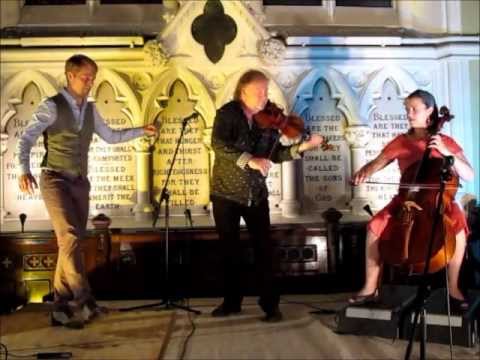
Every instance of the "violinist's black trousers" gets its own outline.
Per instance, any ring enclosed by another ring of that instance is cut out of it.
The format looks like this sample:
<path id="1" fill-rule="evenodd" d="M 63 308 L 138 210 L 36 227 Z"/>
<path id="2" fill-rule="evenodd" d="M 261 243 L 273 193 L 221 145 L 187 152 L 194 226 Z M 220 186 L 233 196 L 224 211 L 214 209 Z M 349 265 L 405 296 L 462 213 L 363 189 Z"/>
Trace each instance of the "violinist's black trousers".
<path id="1" fill-rule="evenodd" d="M 222 248 L 224 275 L 224 305 L 229 309 L 237 309 L 241 307 L 244 291 L 242 276 L 242 269 L 245 265 L 242 260 L 242 247 L 240 241 L 240 217 L 244 219 L 253 245 L 257 284 L 260 293 L 259 304 L 265 313 L 270 313 L 278 308 L 279 300 L 278 284 L 275 280 L 274 271 L 274 250 L 273 243 L 270 237 L 270 224 L 268 200 L 266 199 L 257 204 L 250 206 L 245 206 L 233 201 L 219 197 L 212 197 L 213 213 Z"/>

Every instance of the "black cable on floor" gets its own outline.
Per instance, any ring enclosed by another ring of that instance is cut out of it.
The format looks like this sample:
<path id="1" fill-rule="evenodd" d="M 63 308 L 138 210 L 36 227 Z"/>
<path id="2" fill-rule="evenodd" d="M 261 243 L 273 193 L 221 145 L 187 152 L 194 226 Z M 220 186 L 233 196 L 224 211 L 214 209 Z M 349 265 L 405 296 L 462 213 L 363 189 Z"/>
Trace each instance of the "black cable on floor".
<path id="1" fill-rule="evenodd" d="M 183 342 L 182 351 L 179 358 L 180 360 L 184 359 L 184 358 L 188 344 L 194 333 L 196 329 L 196 326 L 194 322 L 190 312 L 187 312 L 187 315 L 190 322 L 191 328 L 190 332 L 189 333 Z M 188 297 L 186 301 L 187 303 L 187 307 L 189 307 L 189 301 Z"/>
<path id="2" fill-rule="evenodd" d="M 4 360 L 2 359 L 8 360 L 8 358 L 9 356 L 13 358 L 39 358 L 38 355 L 39 354 L 31 354 L 21 355 L 10 353 L 9 354 L 7 346 L 4 343 L 0 342 L 0 360 Z"/>
<path id="3" fill-rule="evenodd" d="M 48 359 L 68 359 L 72 357 L 72 353 L 68 352 L 44 352 L 34 353 L 22 355 L 16 354 L 9 352 L 7 346 L 1 342 L 2 332 L 2 317 L 0 314 L 0 360 L 8 360 L 9 355 L 12 358 L 25 358 Z"/>

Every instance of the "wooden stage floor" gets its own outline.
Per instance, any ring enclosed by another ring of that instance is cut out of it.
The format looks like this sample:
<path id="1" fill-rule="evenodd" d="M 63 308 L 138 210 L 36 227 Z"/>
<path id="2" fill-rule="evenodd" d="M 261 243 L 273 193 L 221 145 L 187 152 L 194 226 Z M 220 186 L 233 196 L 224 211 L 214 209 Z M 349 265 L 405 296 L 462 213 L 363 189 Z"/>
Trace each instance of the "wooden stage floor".
<path id="1" fill-rule="evenodd" d="M 225 318 L 212 318 L 209 313 L 221 300 L 217 298 L 195 298 L 188 301 L 190 307 L 202 311 L 201 315 L 192 315 L 181 310 L 162 310 L 158 308 L 121 312 L 114 311 L 96 320 L 80 331 L 49 327 L 46 305 L 31 304 L 16 313 L 2 316 L 0 341 L 6 345 L 11 354 L 24 355 L 42 352 L 66 351 L 72 353 L 74 359 L 399 359 L 404 357 L 407 341 L 367 336 L 342 335 L 335 333 L 335 314 L 318 315 L 309 313 L 316 308 L 337 310 L 346 304 L 347 292 L 324 295 L 282 295 L 281 309 L 285 319 L 278 323 L 265 323 L 260 320 L 262 313 L 253 297 L 245 297 L 242 314 Z M 448 345 L 427 343 L 427 359 L 450 359 L 450 350 Z M 480 359 L 479 346 L 471 348 L 453 346 L 453 359 Z M 101 304 L 117 309 L 122 307 L 148 303 L 148 301 L 108 301 Z M 412 359 L 419 359 L 419 344 L 415 343 Z"/>

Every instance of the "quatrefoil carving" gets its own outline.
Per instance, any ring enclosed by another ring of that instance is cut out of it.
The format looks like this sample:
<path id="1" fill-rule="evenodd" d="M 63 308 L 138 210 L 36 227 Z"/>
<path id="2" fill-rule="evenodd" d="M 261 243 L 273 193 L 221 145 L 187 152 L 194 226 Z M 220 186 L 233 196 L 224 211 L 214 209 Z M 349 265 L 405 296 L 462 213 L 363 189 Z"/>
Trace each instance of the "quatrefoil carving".
<path id="1" fill-rule="evenodd" d="M 204 47 L 207 56 L 211 62 L 216 63 L 222 58 L 226 46 L 234 40 L 237 34 L 237 26 L 233 18 L 226 14 L 225 14 L 223 6 L 219 0 L 209 0 L 205 5 L 203 14 L 197 17 L 192 23 L 191 31 L 194 39 Z"/>

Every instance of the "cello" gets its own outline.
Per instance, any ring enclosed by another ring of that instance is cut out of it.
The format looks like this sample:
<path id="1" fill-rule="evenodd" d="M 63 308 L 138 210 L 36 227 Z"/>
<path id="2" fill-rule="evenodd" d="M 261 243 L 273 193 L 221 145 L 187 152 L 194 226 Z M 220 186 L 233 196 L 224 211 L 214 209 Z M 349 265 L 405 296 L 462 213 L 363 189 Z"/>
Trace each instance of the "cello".
<path id="1" fill-rule="evenodd" d="M 381 258 L 388 264 L 406 267 L 412 272 L 434 273 L 445 267 L 453 256 L 456 244 L 454 226 L 454 221 L 443 211 L 452 205 L 459 183 L 458 175 L 449 173 L 445 158 L 432 157 L 432 150 L 427 146 L 420 161 L 412 164 L 402 174 L 399 184 L 408 184 L 408 186 L 401 185 L 398 196 L 400 200 L 387 226 L 379 238 L 379 250 Z M 438 127 L 430 132 L 430 135 L 435 135 L 444 123 L 453 118 L 446 107 L 441 107 L 440 112 L 440 121 Z"/>

